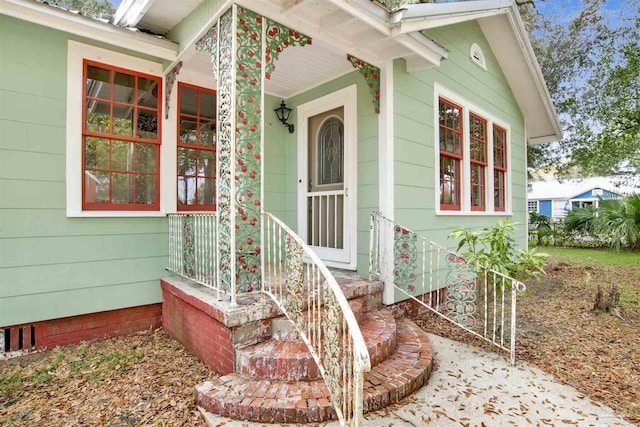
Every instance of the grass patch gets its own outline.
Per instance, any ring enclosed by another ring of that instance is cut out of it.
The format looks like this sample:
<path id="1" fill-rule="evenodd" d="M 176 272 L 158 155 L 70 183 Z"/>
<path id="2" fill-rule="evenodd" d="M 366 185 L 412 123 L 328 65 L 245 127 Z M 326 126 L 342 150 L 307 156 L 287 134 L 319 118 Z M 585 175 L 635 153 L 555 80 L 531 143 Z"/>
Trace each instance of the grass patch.
<path id="1" fill-rule="evenodd" d="M 539 251 L 550 255 L 549 259 L 555 261 L 581 264 L 585 264 L 594 267 L 623 266 L 640 267 L 640 252 L 618 251 L 595 249 L 572 248 L 552 247 L 538 247 Z"/>
<path id="2" fill-rule="evenodd" d="M 547 261 L 558 263 L 565 263 L 573 265 L 577 268 L 579 274 L 567 279 L 569 283 L 587 285 L 587 276 L 589 282 L 595 286 L 599 283 L 606 291 L 612 283 L 617 283 L 620 291 L 620 306 L 624 309 L 640 309 L 640 252 L 638 252 L 575 248 L 545 247 L 538 249 L 550 255 Z"/>

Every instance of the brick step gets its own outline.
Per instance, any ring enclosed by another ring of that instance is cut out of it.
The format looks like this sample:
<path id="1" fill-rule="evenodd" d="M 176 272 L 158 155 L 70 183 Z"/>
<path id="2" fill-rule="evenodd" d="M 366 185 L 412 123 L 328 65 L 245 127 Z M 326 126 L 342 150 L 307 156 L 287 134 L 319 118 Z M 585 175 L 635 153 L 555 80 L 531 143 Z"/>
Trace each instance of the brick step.
<path id="1" fill-rule="evenodd" d="M 195 387 L 195 402 L 205 410 L 230 419 L 269 423 L 316 423 L 337 418 L 331 404 L 328 389 L 322 380 L 292 382 L 276 380 L 258 380 L 236 373 L 232 373 Z M 427 334 L 409 320 L 397 320 L 397 349 L 391 356 L 374 367 L 370 372 L 365 374 L 364 391 L 364 408 L 366 412 L 377 410 L 396 402 L 407 396 L 425 384 L 430 376 L 433 364 L 431 347 Z"/>
<path id="2" fill-rule="evenodd" d="M 365 374 L 364 387 L 364 411 L 368 412 L 380 409 L 397 402 L 414 392 L 427 383 L 433 368 L 433 357 L 432 348 L 427 333 L 415 324 L 407 319 L 396 319 L 397 337 L 397 347 L 395 353 L 383 362 L 372 367 L 371 371 Z"/>
<path id="3" fill-rule="evenodd" d="M 236 350 L 236 367 L 235 371 L 252 378 L 291 381 L 308 381 L 321 379 L 321 374 L 306 345 L 301 341 L 283 341 L 273 339 Z M 372 366 L 381 362 L 390 356 L 396 348 L 396 333 L 395 320 L 390 311 L 383 309 L 361 315 L 360 327 L 370 355 Z M 352 304 L 352 308 L 357 308 L 358 304 Z"/>
<path id="4" fill-rule="evenodd" d="M 281 341 L 299 341 L 300 337 L 291 321 L 283 315 L 282 317 L 276 318 L 271 321 L 271 326 L 272 338 Z M 362 298 L 349 300 L 349 304 L 354 315 L 359 324 L 360 323 L 364 314 L 364 302 Z M 322 318 L 323 314 L 319 316 Z"/>
<path id="5" fill-rule="evenodd" d="M 267 423 L 298 423 L 321 422 L 337 418 L 330 400 L 330 393 L 325 383 L 321 380 L 306 382 L 293 382 L 262 380 L 255 380 L 239 374 L 233 373 L 225 376 L 213 379 L 195 387 L 194 395 L 196 404 L 208 411 L 229 419 Z"/>

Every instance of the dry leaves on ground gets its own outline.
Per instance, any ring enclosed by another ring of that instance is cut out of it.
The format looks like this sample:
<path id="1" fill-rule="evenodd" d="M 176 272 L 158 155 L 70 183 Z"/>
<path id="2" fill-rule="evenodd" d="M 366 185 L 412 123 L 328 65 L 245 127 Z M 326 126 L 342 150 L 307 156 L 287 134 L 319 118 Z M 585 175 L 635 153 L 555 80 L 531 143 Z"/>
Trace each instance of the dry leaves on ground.
<path id="1" fill-rule="evenodd" d="M 570 385 L 592 398 L 609 406 L 629 421 L 640 424 L 640 308 L 629 308 L 620 310 L 624 321 L 608 314 L 597 314 L 592 311 L 598 282 L 607 288 L 612 282 L 629 284 L 640 288 L 640 268 L 626 267 L 614 267 L 598 269 L 563 263 L 549 262 L 546 269 L 548 274 L 539 281 L 527 284 L 532 296 L 520 298 L 518 304 L 517 359 L 529 362 L 555 377 L 559 381 Z M 427 314 L 416 322 L 428 332 L 495 351 L 487 344 L 446 321 Z"/>
<path id="2" fill-rule="evenodd" d="M 161 330 L 150 333 L 116 338 L 100 342 L 78 345 L 0 362 L 0 418 L 6 426 L 31 426 L 50 425 L 67 426 L 84 425 L 107 426 L 205 426 L 204 422 L 193 402 L 193 386 L 217 375 L 191 353 Z"/>

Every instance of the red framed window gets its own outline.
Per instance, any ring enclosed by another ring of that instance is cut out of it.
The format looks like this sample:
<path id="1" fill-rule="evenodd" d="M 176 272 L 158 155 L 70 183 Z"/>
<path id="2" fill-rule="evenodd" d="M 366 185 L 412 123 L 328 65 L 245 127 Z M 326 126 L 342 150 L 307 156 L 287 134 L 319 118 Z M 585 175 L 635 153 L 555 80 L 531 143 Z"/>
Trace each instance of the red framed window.
<path id="1" fill-rule="evenodd" d="M 215 210 L 216 140 L 216 91 L 179 82 L 178 90 L 179 122 L 177 140 L 177 196 L 178 210 Z"/>
<path id="2" fill-rule="evenodd" d="M 470 163 L 470 199 L 472 211 L 482 211 L 486 210 L 486 180 L 487 158 L 487 148 L 488 144 L 487 131 L 487 121 L 471 112 L 469 123 L 469 147 L 470 153 L 469 157 Z"/>
<path id="3" fill-rule="evenodd" d="M 494 125 L 493 128 L 493 157 L 494 179 L 494 211 L 506 211 L 506 185 L 507 163 L 507 135 L 506 130 L 498 126 Z"/>
<path id="4" fill-rule="evenodd" d="M 84 70 L 83 93 L 83 126 L 82 130 L 83 148 L 83 210 L 159 210 L 159 178 L 161 127 L 160 112 L 161 78 L 91 61 L 85 60 L 83 66 Z"/>
<path id="5" fill-rule="evenodd" d="M 443 98 L 439 98 L 439 142 L 440 154 L 439 158 L 440 166 L 439 170 L 440 190 L 440 209 L 445 210 L 461 210 L 461 163 L 463 159 L 462 108 L 459 106 Z"/>

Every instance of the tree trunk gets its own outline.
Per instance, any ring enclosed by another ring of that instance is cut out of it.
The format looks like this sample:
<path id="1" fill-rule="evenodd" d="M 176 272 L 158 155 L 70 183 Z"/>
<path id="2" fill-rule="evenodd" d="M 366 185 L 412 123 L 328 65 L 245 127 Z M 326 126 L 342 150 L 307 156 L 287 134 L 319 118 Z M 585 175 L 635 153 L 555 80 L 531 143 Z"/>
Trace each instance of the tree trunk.
<path id="1" fill-rule="evenodd" d="M 605 293 L 598 283 L 595 303 L 592 311 L 601 312 L 606 312 L 616 316 L 622 319 L 619 313 L 619 308 L 618 308 L 620 296 L 618 285 L 614 283 L 610 287 L 607 293 Z"/>

